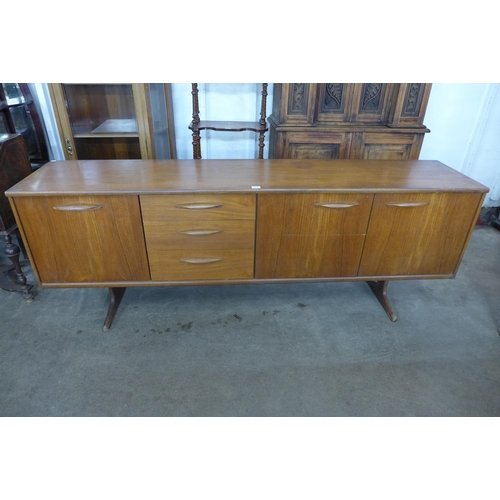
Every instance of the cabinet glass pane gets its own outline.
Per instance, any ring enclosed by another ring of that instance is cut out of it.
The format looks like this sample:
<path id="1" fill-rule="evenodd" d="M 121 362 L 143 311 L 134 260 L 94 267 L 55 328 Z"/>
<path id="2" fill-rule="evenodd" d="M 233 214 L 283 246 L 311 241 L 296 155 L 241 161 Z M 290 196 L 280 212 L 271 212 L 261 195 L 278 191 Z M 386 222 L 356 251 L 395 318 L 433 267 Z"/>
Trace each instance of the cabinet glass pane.
<path id="1" fill-rule="evenodd" d="M 169 133 L 168 127 L 167 100 L 165 90 L 165 85 L 162 83 L 156 83 L 152 84 L 149 84 L 150 98 L 150 114 L 152 118 L 154 139 L 155 158 L 160 159 L 170 159 L 171 157 Z"/>
<path id="2" fill-rule="evenodd" d="M 3 88 L 8 105 L 10 106 L 23 103 L 25 102 L 25 99 L 20 88 L 18 83 L 2 83 Z"/>
<path id="3" fill-rule="evenodd" d="M 1 114 L 0 112 L 0 134 L 8 134 L 10 133 L 9 130 L 5 115 L 4 115 L 3 111 Z"/>
<path id="4" fill-rule="evenodd" d="M 26 148 L 29 156 L 38 158 L 41 157 L 41 151 L 34 124 L 30 113 L 26 105 L 10 108 L 11 117 L 15 127 L 16 132 L 20 134 L 24 137 Z"/>
<path id="5" fill-rule="evenodd" d="M 64 95 L 72 131 L 75 138 L 81 137 L 104 136 L 109 137 L 126 136 L 130 137 L 138 136 L 138 130 L 135 112 L 132 84 L 63 84 Z"/>
<path id="6" fill-rule="evenodd" d="M 135 137 L 105 137 L 97 135 L 95 137 L 75 138 L 75 145 L 77 150 L 78 158 L 82 160 L 93 159 L 141 159 L 139 139 Z"/>

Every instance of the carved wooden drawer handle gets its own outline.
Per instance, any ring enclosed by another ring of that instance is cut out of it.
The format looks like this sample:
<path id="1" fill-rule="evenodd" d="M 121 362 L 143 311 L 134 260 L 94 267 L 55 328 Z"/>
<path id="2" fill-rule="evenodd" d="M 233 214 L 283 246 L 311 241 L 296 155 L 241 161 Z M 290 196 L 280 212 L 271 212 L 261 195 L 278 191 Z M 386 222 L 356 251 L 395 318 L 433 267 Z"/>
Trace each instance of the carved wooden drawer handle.
<path id="1" fill-rule="evenodd" d="M 102 205 L 80 204 L 76 204 L 78 205 L 68 205 L 54 206 L 53 208 L 54 210 L 67 211 L 85 211 L 101 209 Z"/>
<path id="2" fill-rule="evenodd" d="M 429 204 L 429 202 L 392 202 L 394 203 L 390 203 L 386 204 L 386 206 L 391 207 L 415 207 L 424 206 Z"/>
<path id="3" fill-rule="evenodd" d="M 221 258 L 184 258 L 179 261 L 191 264 L 206 264 L 218 262 L 224 260 Z"/>
<path id="4" fill-rule="evenodd" d="M 183 204 L 179 204 L 175 205 L 176 208 L 187 209 L 213 209 L 222 207 L 222 204 L 199 203 L 181 203 Z"/>
<path id="5" fill-rule="evenodd" d="M 349 208 L 359 206 L 359 203 L 355 202 L 339 202 L 337 203 L 319 203 L 315 204 L 315 207 L 332 208 Z"/>
<path id="6" fill-rule="evenodd" d="M 200 236 L 216 234 L 224 232 L 220 229 L 210 230 L 193 229 L 191 230 L 180 230 L 179 229 L 178 234 L 182 234 L 192 236 Z"/>

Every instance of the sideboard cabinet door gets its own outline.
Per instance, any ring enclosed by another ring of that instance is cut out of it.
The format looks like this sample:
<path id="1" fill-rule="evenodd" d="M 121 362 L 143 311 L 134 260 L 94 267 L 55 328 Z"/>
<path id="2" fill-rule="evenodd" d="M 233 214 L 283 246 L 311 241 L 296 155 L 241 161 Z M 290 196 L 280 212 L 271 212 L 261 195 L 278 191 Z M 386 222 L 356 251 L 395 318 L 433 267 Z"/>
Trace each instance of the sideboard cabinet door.
<path id="1" fill-rule="evenodd" d="M 90 283 L 101 282 L 142 281 L 149 280 L 149 271 L 143 233 L 138 197 L 129 195 L 105 196 L 82 195 L 76 196 L 21 197 L 16 198 L 15 203 L 27 239 L 37 272 L 42 283 Z"/>
<path id="2" fill-rule="evenodd" d="M 256 266 L 255 277 L 263 279 L 286 278 L 346 277 L 357 275 L 373 198 L 372 194 L 274 194 L 270 195 L 259 195 L 258 204 L 256 248 Z"/>
<path id="3" fill-rule="evenodd" d="M 455 193 L 377 194 L 375 198 L 359 273 L 362 276 L 454 275 L 458 267 L 482 200 L 482 195 L 478 193 Z"/>

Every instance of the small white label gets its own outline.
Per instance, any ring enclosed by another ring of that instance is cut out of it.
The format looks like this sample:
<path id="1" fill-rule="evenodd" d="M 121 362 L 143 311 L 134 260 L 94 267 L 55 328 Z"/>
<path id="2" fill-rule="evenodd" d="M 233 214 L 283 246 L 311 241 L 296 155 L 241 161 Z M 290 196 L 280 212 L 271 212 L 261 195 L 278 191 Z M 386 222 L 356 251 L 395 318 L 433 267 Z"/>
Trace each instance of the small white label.
<path id="1" fill-rule="evenodd" d="M 251 186 L 252 189 L 259 189 L 262 187 L 260 186 Z"/>

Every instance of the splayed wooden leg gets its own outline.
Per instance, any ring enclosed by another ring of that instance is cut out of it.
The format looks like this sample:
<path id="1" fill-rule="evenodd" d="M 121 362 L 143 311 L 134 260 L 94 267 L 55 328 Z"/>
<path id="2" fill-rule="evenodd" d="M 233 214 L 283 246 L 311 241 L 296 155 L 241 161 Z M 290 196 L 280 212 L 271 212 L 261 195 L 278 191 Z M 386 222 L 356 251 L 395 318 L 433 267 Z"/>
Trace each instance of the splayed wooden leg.
<path id="1" fill-rule="evenodd" d="M 397 316 L 388 299 L 387 290 L 389 281 L 385 280 L 386 281 L 367 281 L 367 283 L 386 312 L 391 321 L 395 322 L 397 320 Z"/>
<path id="2" fill-rule="evenodd" d="M 109 288 L 110 296 L 110 303 L 106 319 L 104 323 L 103 330 L 108 332 L 110 328 L 121 301 L 126 290 L 126 287 L 113 287 Z"/>

